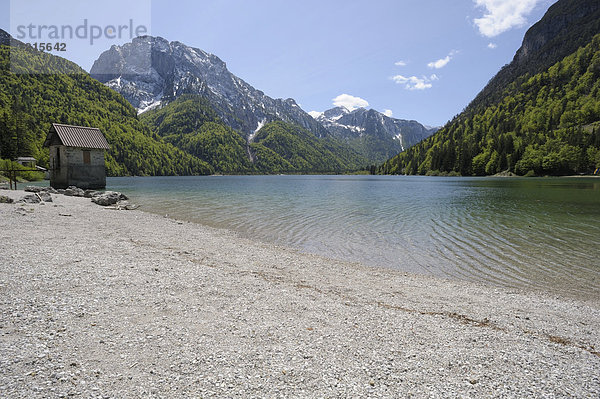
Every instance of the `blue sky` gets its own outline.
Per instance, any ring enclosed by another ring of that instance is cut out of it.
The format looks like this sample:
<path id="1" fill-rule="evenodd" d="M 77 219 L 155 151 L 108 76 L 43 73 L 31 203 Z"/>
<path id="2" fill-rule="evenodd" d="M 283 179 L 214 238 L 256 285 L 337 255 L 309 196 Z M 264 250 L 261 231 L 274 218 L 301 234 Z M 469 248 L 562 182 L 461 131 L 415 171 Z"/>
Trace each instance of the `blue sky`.
<path id="1" fill-rule="evenodd" d="M 131 19 L 148 29 L 150 34 L 196 47 L 219 56 L 233 73 L 273 98 L 293 98 L 307 111 L 323 111 L 337 104 L 349 107 L 364 106 L 404 119 L 413 119 L 431 126 L 442 125 L 463 109 L 503 65 L 511 61 L 527 29 L 540 18 L 555 0 L 346 0 L 291 1 L 285 0 L 135 0 L 129 1 L 105 0 L 101 2 L 82 0 L 12 0 L 0 0 L 0 27 L 16 36 L 16 26 L 29 23 L 79 26 L 84 19 L 103 28 L 125 24 Z M 126 29 L 121 38 L 97 39 L 92 45 L 88 39 L 69 41 L 65 56 L 88 70 L 99 54 L 111 45 L 129 41 Z M 23 41 L 35 41 L 27 36 Z"/>

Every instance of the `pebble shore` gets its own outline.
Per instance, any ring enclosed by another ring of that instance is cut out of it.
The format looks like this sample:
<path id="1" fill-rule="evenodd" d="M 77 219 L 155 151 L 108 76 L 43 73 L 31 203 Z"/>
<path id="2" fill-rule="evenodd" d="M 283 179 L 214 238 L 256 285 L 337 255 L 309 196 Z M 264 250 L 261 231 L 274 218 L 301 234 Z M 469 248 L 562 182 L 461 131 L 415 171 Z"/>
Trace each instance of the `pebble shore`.
<path id="1" fill-rule="evenodd" d="M 288 248 L 250 241 L 232 233 L 138 211 L 117 210 L 95 205 L 87 198 L 52 195 L 53 201 L 38 204 L 0 203 L 0 398 L 486 398 L 600 398 L 600 303 L 544 294 L 408 274 L 304 254 Z M 0 194 L 18 200 L 27 192 L 0 190 Z"/>

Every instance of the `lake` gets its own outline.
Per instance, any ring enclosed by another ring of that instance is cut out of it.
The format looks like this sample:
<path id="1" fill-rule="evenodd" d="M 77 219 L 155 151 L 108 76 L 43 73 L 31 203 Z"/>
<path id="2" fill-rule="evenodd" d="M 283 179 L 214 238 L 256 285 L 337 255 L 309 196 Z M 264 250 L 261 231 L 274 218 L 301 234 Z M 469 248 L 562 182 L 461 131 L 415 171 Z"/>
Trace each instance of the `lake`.
<path id="1" fill-rule="evenodd" d="M 591 299 L 600 299 L 600 178 L 454 178 L 411 176 L 206 176 L 202 177 L 149 177 L 109 178 L 107 189 L 124 192 L 147 211 L 214 227 L 230 229 L 251 238 L 297 248 L 302 251 L 374 266 L 450 278 L 484 282 L 506 287 L 529 288 Z"/>

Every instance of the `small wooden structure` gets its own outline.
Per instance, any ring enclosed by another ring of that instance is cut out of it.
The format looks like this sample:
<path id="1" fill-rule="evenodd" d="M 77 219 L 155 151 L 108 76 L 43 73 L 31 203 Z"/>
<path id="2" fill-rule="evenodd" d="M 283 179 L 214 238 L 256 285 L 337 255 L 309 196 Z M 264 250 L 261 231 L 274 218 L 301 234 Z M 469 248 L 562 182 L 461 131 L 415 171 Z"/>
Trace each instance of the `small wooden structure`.
<path id="1" fill-rule="evenodd" d="M 28 167 L 33 169 L 36 168 L 36 164 L 37 160 L 35 158 L 31 157 L 18 157 L 16 160 L 16 162 L 23 166 Z"/>
<path id="2" fill-rule="evenodd" d="M 50 185 L 54 188 L 66 188 L 70 186 L 76 186 L 83 189 L 95 189 L 106 188 L 106 174 L 104 154 L 110 147 L 101 131 L 95 128 L 58 124 L 54 123 L 51 128 L 44 143 L 44 147 L 49 147 Z"/>

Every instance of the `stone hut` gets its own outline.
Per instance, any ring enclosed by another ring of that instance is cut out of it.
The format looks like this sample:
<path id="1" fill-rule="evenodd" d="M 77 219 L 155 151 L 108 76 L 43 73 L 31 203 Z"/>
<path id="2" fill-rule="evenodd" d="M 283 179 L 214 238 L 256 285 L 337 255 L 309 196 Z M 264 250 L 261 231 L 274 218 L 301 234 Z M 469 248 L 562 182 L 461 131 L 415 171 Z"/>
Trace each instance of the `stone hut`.
<path id="1" fill-rule="evenodd" d="M 106 187 L 106 172 L 104 155 L 109 146 L 102 132 L 98 128 L 93 128 L 60 124 L 54 123 L 51 127 L 43 146 L 49 148 L 50 185 L 56 189 L 74 186 L 84 189 L 100 189 Z"/>

